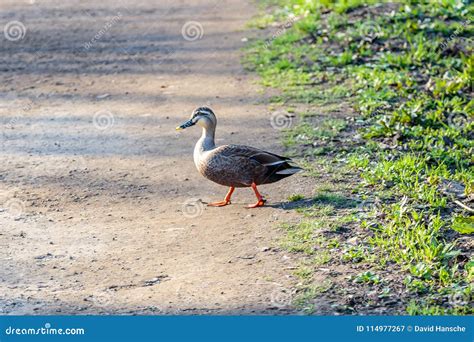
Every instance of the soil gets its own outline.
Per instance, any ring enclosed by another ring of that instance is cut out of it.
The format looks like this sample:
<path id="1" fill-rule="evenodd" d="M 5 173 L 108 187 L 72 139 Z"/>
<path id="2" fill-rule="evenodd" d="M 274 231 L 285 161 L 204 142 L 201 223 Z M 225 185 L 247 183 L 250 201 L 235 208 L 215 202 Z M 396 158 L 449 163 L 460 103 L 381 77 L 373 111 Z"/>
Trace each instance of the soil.
<path id="1" fill-rule="evenodd" d="M 118 1 L 3 0 L 0 6 L 0 27 L 19 20 L 26 28 L 19 40 L 0 31 L 0 115 L 2 151 L 0 158 L 0 311 L 7 314 L 295 314 L 291 303 L 296 281 L 291 275 L 297 261 L 278 247 L 279 223 L 298 220 L 298 214 L 284 204 L 288 196 L 295 193 L 310 194 L 311 186 L 302 174 L 260 188 L 268 200 L 264 208 L 244 209 L 245 205 L 256 201 L 251 189 L 237 189 L 232 205 L 221 208 L 209 208 L 203 203 L 222 199 L 228 189 L 201 178 L 193 164 L 192 150 L 201 132 L 196 128 L 176 133 L 174 128 L 187 119 L 194 107 L 210 105 L 218 116 L 217 144 L 234 143 L 251 145 L 278 153 L 285 153 L 279 143 L 280 131 L 271 126 L 272 113 L 265 104 L 265 97 L 252 76 L 245 73 L 240 63 L 241 49 L 248 38 L 255 34 L 244 25 L 257 11 L 250 3 L 243 1 L 217 0 L 155 1 L 150 0 Z"/>

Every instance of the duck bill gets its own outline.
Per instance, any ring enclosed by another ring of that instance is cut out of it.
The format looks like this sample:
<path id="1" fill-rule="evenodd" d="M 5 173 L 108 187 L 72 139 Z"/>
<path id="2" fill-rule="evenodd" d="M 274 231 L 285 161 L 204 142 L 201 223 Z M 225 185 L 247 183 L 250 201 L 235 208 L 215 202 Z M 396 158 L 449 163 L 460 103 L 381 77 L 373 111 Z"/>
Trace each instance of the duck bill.
<path id="1" fill-rule="evenodd" d="M 176 126 L 176 130 L 184 130 L 184 129 L 192 126 L 195 125 L 196 122 L 191 121 L 193 120 L 189 120 L 185 122 L 181 125 L 177 127 Z"/>

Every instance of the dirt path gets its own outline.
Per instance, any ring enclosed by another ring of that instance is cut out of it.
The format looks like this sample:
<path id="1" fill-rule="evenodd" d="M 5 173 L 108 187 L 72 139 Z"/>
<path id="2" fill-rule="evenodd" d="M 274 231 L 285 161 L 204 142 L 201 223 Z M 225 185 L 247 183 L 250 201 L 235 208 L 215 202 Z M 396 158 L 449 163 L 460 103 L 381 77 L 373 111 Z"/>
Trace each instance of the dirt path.
<path id="1" fill-rule="evenodd" d="M 244 29 L 246 21 L 256 12 L 252 6 L 242 1 L 213 0 L 159 1 L 55 1 L 51 0 L 7 1 L 0 4 L 0 23 L 2 27 L 13 20 L 19 21 L 27 28 L 23 39 L 0 37 L 0 113 L 2 151 L 0 165 L 0 310 L 7 314 L 170 313 L 285 313 L 291 311 L 288 305 L 294 280 L 289 275 L 296 261 L 276 248 L 278 222 L 297 219 L 296 214 L 279 206 L 293 192 L 306 192 L 304 178 L 296 176 L 262 189 L 271 206 L 255 210 L 243 209 L 244 204 L 255 201 L 250 190 L 236 191 L 233 205 L 223 208 L 207 208 L 198 201 L 220 200 L 227 190 L 200 177 L 192 162 L 192 149 L 200 133 L 198 129 L 176 134 L 173 127 L 185 120 L 195 106 L 207 104 L 214 108 L 219 118 L 218 143 L 230 142 L 249 144 L 279 152 L 278 131 L 270 127 L 270 115 L 254 82 L 243 71 L 239 61 L 243 38 L 250 33 Z M 185 40 L 181 28 L 188 21 L 197 21 L 197 37 L 190 30 Z"/>

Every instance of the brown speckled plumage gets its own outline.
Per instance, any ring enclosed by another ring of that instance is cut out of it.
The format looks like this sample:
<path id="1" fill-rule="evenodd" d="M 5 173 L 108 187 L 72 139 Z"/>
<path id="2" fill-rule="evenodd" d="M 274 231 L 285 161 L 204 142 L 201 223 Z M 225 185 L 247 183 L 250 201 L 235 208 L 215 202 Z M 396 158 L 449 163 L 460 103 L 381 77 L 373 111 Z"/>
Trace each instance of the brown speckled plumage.
<path id="1" fill-rule="evenodd" d="M 206 107 L 200 107 L 195 110 L 188 121 L 176 128 L 183 129 L 197 124 L 203 128 L 203 134 L 196 144 L 194 152 L 194 162 L 199 172 L 206 178 L 219 184 L 231 187 L 255 187 L 261 184 L 273 183 L 284 178 L 301 171 L 301 168 L 288 164 L 292 161 L 288 158 L 268 152 L 252 147 L 240 145 L 225 145 L 217 147 L 215 145 L 214 139 L 217 120 L 212 110 Z"/>
<path id="2" fill-rule="evenodd" d="M 270 166 L 266 166 L 265 164 L 289 160 L 288 158 L 283 157 L 248 146 L 236 145 L 223 145 L 207 152 L 196 166 L 201 174 L 205 177 L 219 184 L 228 186 L 241 187 L 249 187 L 253 181 L 256 185 L 271 183 L 290 175 L 276 175 L 276 172 L 285 168 L 292 167 L 286 162 L 279 164 L 280 167 Z"/>

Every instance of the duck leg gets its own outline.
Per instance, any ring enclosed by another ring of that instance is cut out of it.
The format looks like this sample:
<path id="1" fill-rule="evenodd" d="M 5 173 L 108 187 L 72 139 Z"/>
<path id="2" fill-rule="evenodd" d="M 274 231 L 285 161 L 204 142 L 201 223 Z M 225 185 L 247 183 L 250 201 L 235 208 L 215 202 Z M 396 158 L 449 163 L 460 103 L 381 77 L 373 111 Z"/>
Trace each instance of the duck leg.
<path id="1" fill-rule="evenodd" d="M 254 208 L 263 206 L 266 201 L 263 197 L 259 192 L 255 183 L 254 184 L 253 182 L 251 186 L 254 191 L 256 196 L 258 200 L 257 203 L 250 205 L 248 205 L 248 208 Z"/>
<path id="2" fill-rule="evenodd" d="M 208 203 L 208 206 L 219 207 L 221 207 L 227 205 L 231 203 L 231 196 L 235 189 L 235 187 L 230 187 L 228 192 L 225 197 L 223 201 L 215 202 Z"/>

